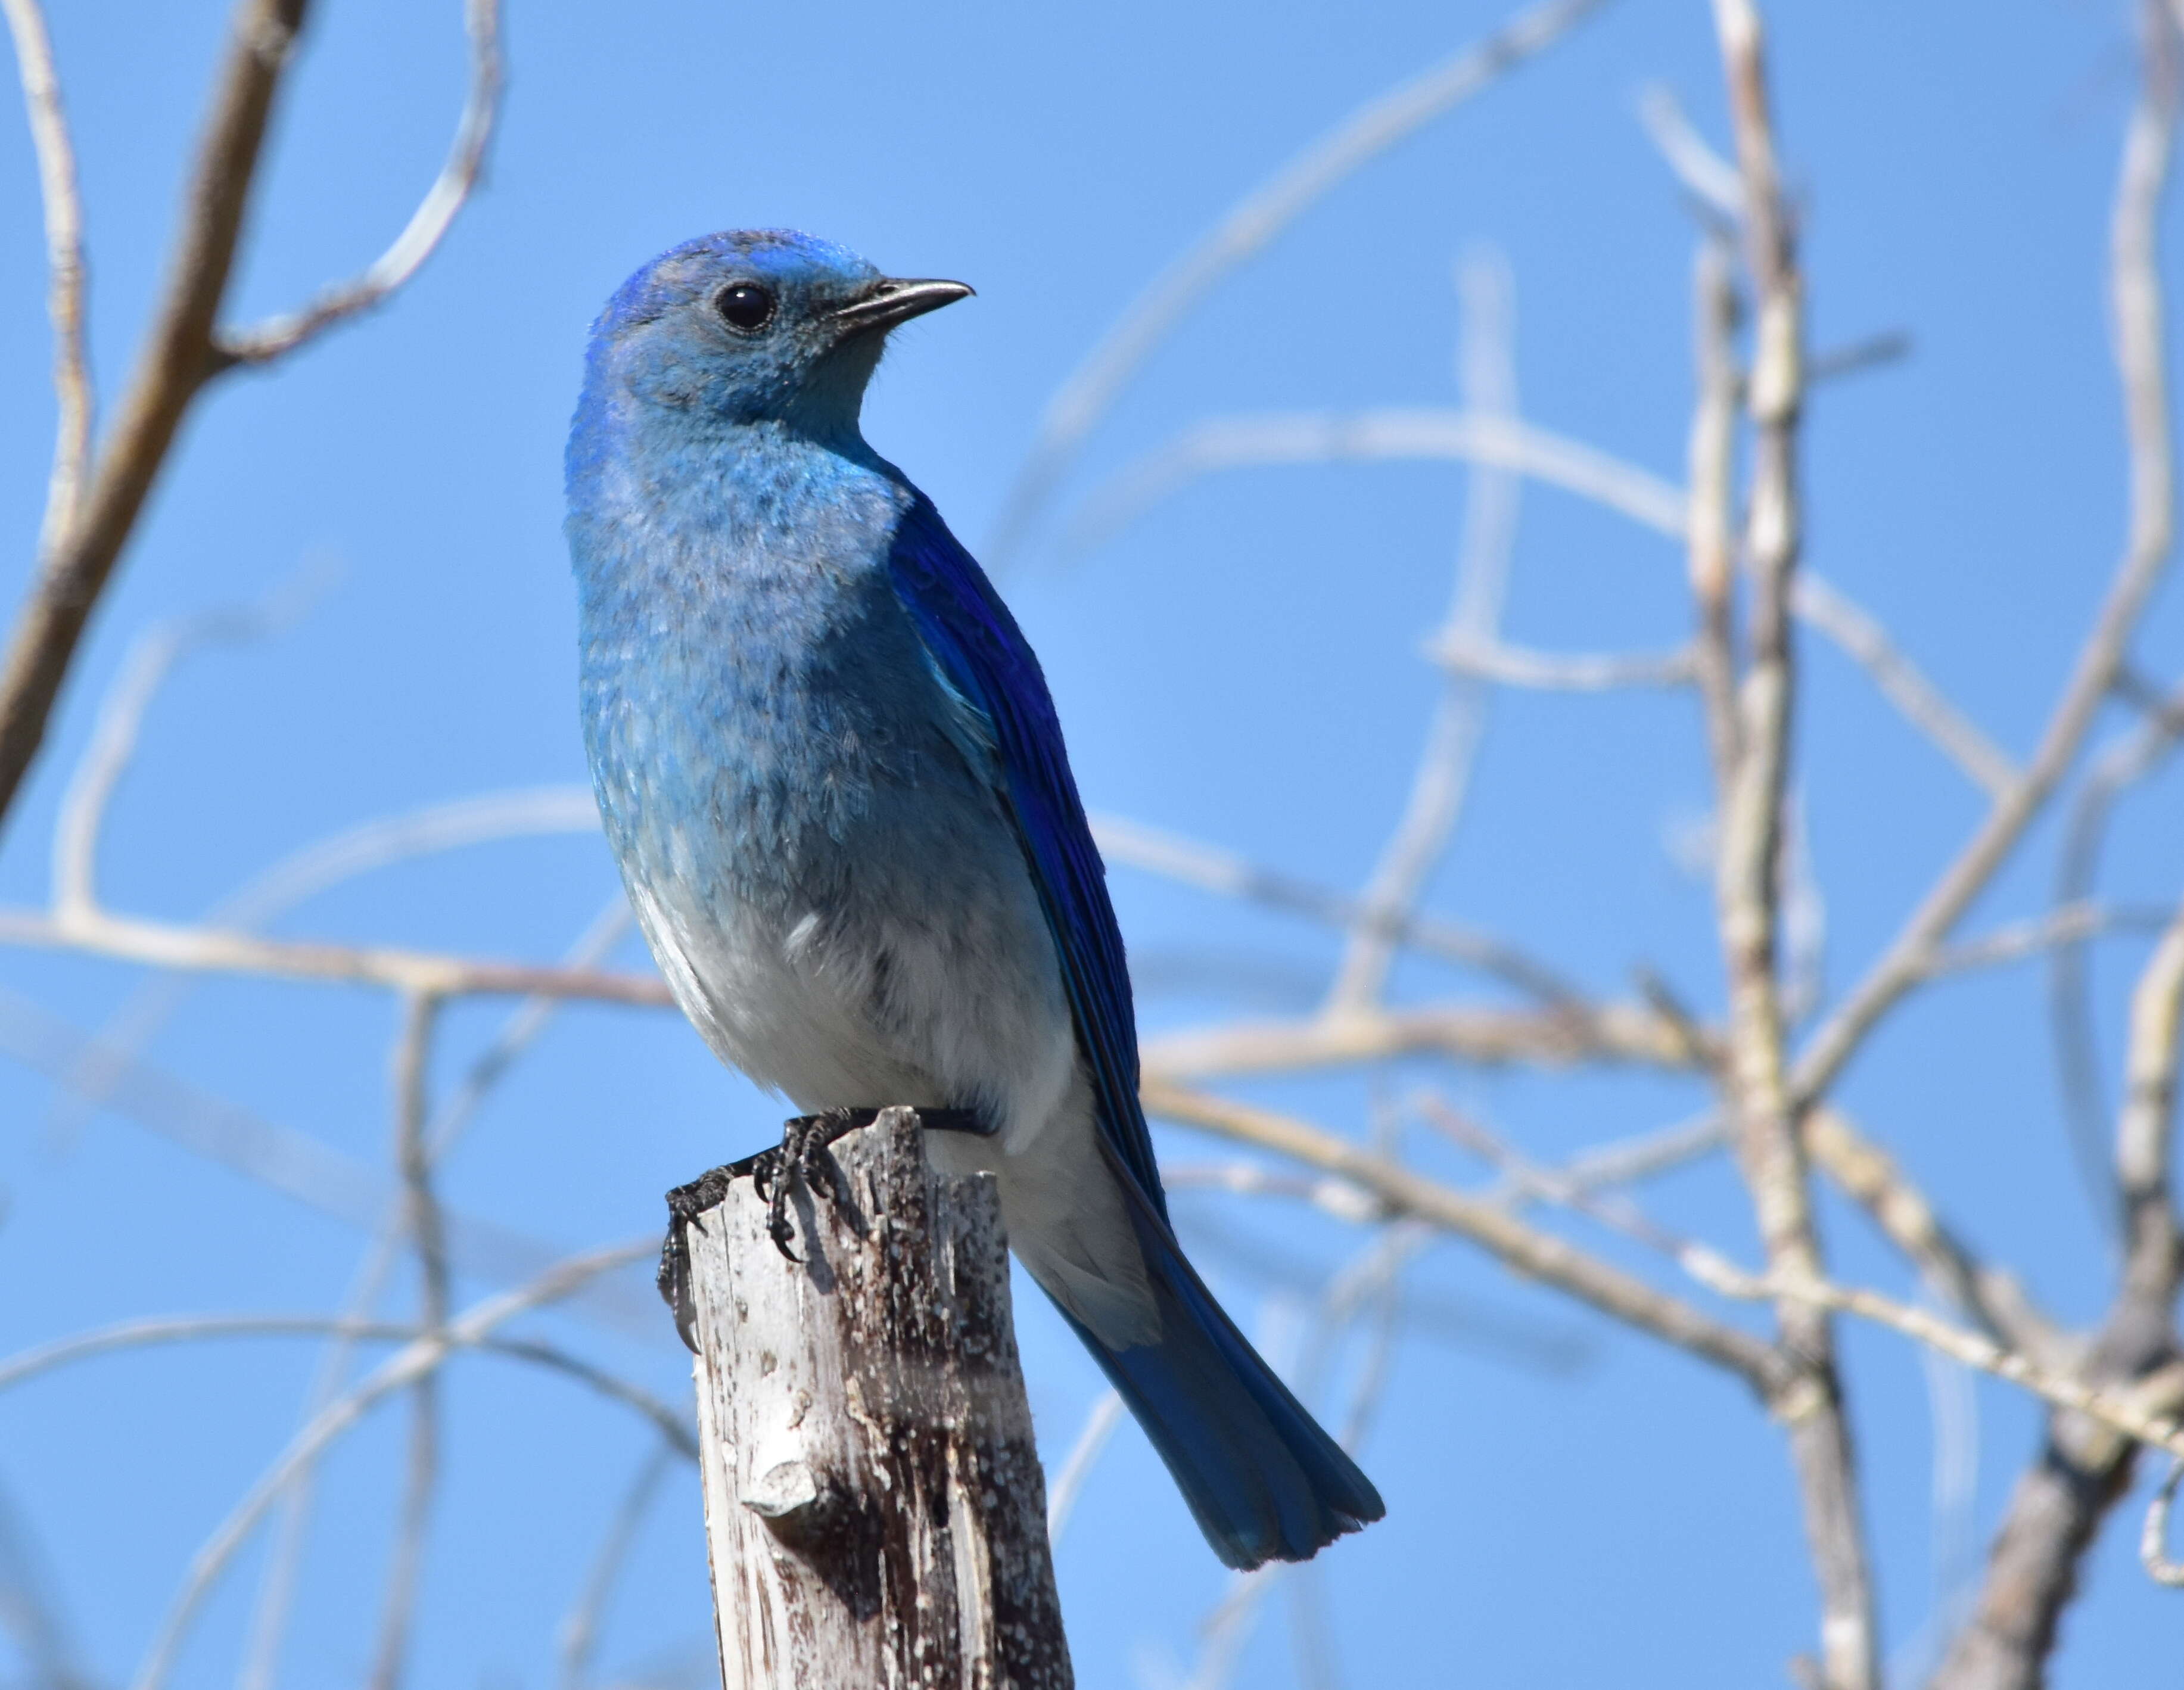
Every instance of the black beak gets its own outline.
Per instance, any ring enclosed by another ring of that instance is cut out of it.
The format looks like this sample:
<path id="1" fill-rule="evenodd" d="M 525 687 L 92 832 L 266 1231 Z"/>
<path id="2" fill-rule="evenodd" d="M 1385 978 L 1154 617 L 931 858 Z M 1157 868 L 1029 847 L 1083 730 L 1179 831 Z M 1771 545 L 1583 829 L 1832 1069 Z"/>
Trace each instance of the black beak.
<path id="1" fill-rule="evenodd" d="M 975 293 L 967 284 L 950 280 L 886 278 L 872 285 L 860 298 L 832 313 L 832 320 L 844 334 L 875 330 L 883 331 Z"/>

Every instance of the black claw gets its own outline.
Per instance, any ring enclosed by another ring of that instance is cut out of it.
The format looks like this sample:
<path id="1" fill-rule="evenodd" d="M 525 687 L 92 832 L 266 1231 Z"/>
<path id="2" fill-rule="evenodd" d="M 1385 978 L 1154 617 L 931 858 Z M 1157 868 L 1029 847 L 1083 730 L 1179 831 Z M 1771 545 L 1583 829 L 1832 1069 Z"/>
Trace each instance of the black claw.
<path id="1" fill-rule="evenodd" d="M 766 1232 L 786 1261 L 800 1264 L 804 1259 L 791 1248 L 797 1233 L 788 1208 L 796 1185 L 835 1205 L 843 1204 L 850 1195 L 847 1179 L 830 1148 L 833 1141 L 878 1118 L 879 1108 L 861 1107 L 794 1118 L 785 1123 L 781 1144 L 737 1162 L 717 1168 L 666 1194 L 670 1219 L 656 1280 L 660 1294 L 673 1312 L 678 1335 L 694 1353 L 696 1344 L 687 1229 L 694 1224 L 703 1231 L 702 1213 L 721 1202 L 733 1180 L 747 1177 L 767 1207 Z M 928 1129 L 989 1135 L 994 1129 L 976 1111 L 956 1108 L 921 1109 L 919 1124 Z"/>
<path id="2" fill-rule="evenodd" d="M 670 1219 L 656 1277 L 656 1286 L 673 1313 L 677 1331 L 687 1347 L 695 1353 L 694 1305 L 691 1292 L 687 1229 L 694 1224 L 703 1231 L 702 1213 L 721 1201 L 733 1179 L 741 1171 L 739 1164 L 733 1164 L 709 1170 L 698 1180 L 670 1191 L 666 1197 Z"/>

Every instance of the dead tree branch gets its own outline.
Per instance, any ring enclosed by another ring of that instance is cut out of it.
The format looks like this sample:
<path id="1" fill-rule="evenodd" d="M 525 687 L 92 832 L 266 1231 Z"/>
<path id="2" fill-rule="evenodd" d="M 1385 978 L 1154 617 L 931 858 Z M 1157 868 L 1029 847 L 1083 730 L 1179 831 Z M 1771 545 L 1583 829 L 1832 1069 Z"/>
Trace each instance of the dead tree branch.
<path id="1" fill-rule="evenodd" d="M 950 1178 L 929 1168 L 916 1113 L 898 1108 L 835 1142 L 844 1187 L 833 1202 L 800 1206 L 802 1261 L 788 1261 L 767 1230 L 768 1205 L 747 1177 L 728 1180 L 719 1203 L 688 1230 L 704 1486 L 723 1679 L 731 1690 L 865 1690 L 870 1686 L 946 1682 L 1067 1690 L 1072 1681 L 1048 1550 L 1045 1491 L 1016 1352 L 998 1194 L 990 1177 Z"/>
<path id="2" fill-rule="evenodd" d="M 1803 388 L 1803 299 L 1793 227 L 1780 181 L 1759 17 L 1750 0 L 1714 0 L 1713 12 L 1734 123 L 1742 192 L 1745 257 L 1755 292 L 1754 349 L 1746 399 L 1755 441 L 1744 553 L 1752 585 L 1747 661 L 1736 694 L 1737 758 L 1721 797 L 1717 902 L 1729 990 L 1729 1051 L 1724 1074 L 1738 1154 L 1772 1276 L 1797 1281 L 1825 1277 L 1788 1078 L 1778 969 L 1780 884 L 1795 677 L 1791 629 L 1792 590 L 1802 540 L 1797 462 Z M 1784 1346 L 1801 1360 L 1809 1386 L 1796 1414 L 1785 1416 L 1821 1603 L 1820 1670 L 1826 1690 L 1873 1690 L 1878 1681 L 1878 1639 L 1854 1455 L 1826 1311 L 1787 1297 L 1776 1304 Z"/>
<path id="3" fill-rule="evenodd" d="M 55 445 L 40 544 L 41 553 L 49 550 L 76 519 L 94 422 L 94 397 L 88 365 L 85 325 L 87 280 L 82 208 L 75 159 L 48 31 L 39 0 L 0 0 L 13 40 L 39 171 L 47 254 L 47 309 L 54 339 L 53 381 L 58 411 Z"/>

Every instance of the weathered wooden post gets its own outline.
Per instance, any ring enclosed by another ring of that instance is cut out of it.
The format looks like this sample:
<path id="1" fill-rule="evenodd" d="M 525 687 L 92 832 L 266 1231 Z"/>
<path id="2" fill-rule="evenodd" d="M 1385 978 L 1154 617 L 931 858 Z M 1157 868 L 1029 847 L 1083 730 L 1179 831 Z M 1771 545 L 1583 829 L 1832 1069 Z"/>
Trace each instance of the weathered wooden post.
<path id="1" fill-rule="evenodd" d="M 1072 1683 L 1045 1535 L 1044 1487 L 1014 1340 L 1006 1245 L 993 1180 L 944 1178 L 928 1167 L 915 1113 L 894 1108 L 833 1145 L 847 1189 L 837 1202 L 794 1191 L 800 1263 L 786 1259 L 767 1233 L 767 1203 L 743 1177 L 688 1230 L 705 1511 L 722 1674 L 727 1690 L 879 1690 L 879 1687 L 1067 1690 Z"/>

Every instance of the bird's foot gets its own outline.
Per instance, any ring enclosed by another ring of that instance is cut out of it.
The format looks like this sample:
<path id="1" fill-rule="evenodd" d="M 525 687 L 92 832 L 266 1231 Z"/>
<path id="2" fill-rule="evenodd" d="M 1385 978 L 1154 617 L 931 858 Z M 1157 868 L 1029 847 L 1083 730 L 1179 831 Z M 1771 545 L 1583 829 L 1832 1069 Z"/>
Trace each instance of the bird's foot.
<path id="1" fill-rule="evenodd" d="M 829 1146 L 850 1131 L 872 1124 L 881 1112 L 875 1107 L 841 1109 L 794 1118 L 785 1122 L 781 1144 L 735 1165 L 749 1174 L 758 1194 L 768 1201 L 767 1233 L 782 1255 L 791 1263 L 801 1261 L 791 1247 L 796 1233 L 788 1209 L 794 1189 L 800 1183 L 811 1194 L 836 1202 L 847 1195 L 846 1181 Z"/>
<path id="2" fill-rule="evenodd" d="M 670 1219 L 655 1283 L 672 1311 L 678 1333 L 693 1353 L 697 1349 L 687 1228 L 703 1225 L 702 1213 L 721 1202 L 733 1180 L 748 1176 L 768 1205 L 766 1230 L 782 1255 L 791 1263 L 801 1261 L 792 1248 L 796 1231 L 788 1210 L 794 1190 L 800 1183 L 810 1193 L 838 1202 L 848 1195 L 846 1182 L 829 1146 L 836 1140 L 878 1119 L 879 1107 L 856 1107 L 796 1117 L 785 1122 L 781 1144 L 716 1168 L 666 1194 Z M 921 1127 L 989 1136 L 994 1129 L 978 1112 L 954 1107 L 918 1110 Z"/>
<path id="3" fill-rule="evenodd" d="M 702 1213 L 722 1202 L 732 1180 L 745 1169 L 743 1163 L 712 1168 L 694 1181 L 674 1188 L 665 1195 L 670 1218 L 655 1280 L 658 1291 L 672 1312 L 677 1332 L 688 1348 L 696 1353 L 694 1302 L 690 1283 L 690 1258 L 686 1229 L 694 1224 L 703 1230 Z"/>

